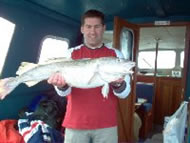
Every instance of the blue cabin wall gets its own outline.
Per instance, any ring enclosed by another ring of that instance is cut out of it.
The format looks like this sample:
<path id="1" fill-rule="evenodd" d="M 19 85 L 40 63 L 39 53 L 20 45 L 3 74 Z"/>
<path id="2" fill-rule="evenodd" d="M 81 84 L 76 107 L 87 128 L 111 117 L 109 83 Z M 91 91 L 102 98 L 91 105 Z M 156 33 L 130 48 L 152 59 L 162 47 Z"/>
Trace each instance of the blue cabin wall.
<path id="1" fill-rule="evenodd" d="M 69 20 L 65 22 L 53 19 L 36 12 L 30 9 L 27 9 L 23 7 L 17 7 L 10 5 L 4 4 L 0 2 L 1 8 L 0 16 L 12 22 L 16 25 L 14 33 L 6 59 L 2 73 L 1 78 L 9 77 L 11 76 L 15 76 L 15 73 L 20 63 L 24 61 L 36 63 L 38 59 L 38 55 L 40 51 L 40 45 L 43 39 L 47 35 L 52 35 L 61 37 L 69 39 L 69 46 L 74 46 L 79 43 L 77 43 L 78 36 L 80 36 L 79 27 L 79 23 Z M 23 107 L 29 104 L 34 97 L 40 94 L 44 94 L 42 92 L 53 87 L 49 85 L 45 82 L 42 82 L 30 88 L 23 84 L 19 85 L 11 94 L 7 96 L 4 100 L 0 101 L 0 119 L 13 119 L 18 117 L 17 112 Z"/>
<path id="2" fill-rule="evenodd" d="M 63 19 L 57 18 L 59 19 L 54 19 L 46 16 L 40 13 L 36 12 L 32 9 L 28 9 L 21 5 L 15 7 L 15 5 L 7 4 L 0 2 L 0 16 L 16 24 L 15 31 L 11 42 L 9 51 L 6 60 L 5 65 L 1 77 L 2 78 L 13 76 L 15 76 L 15 72 L 22 61 L 37 62 L 38 54 L 40 50 L 40 45 L 43 39 L 47 35 L 52 35 L 67 38 L 70 40 L 70 47 L 77 45 L 81 42 L 80 25 L 79 21 L 74 21 L 65 17 Z M 43 93 L 46 89 L 53 88 L 45 82 L 42 82 L 35 86 L 30 88 L 26 87 L 26 85 L 22 84 L 18 87 L 8 96 L 4 100 L 0 101 L 0 119 L 13 118 L 18 118 L 17 114 L 20 109 L 25 106 L 29 104 L 32 99 L 36 96 Z M 190 96 L 188 94 L 190 91 L 190 60 L 189 62 L 187 79 L 186 98 Z M 132 18 L 127 20 L 133 23 L 141 23 L 152 22 L 156 19 L 147 19 L 146 21 L 143 19 L 138 19 Z M 107 26 L 107 30 L 113 30 L 113 23 L 108 21 Z M 184 21 L 185 19 L 171 18 L 173 22 L 180 21 Z M 189 21 L 189 17 L 185 20 Z M 162 18 L 157 20 L 163 20 Z"/>

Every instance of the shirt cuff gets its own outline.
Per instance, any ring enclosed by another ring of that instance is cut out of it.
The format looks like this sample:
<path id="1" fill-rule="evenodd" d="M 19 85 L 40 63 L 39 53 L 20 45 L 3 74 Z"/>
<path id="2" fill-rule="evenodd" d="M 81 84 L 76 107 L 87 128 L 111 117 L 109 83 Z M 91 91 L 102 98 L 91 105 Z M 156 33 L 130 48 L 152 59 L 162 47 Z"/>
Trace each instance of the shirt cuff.
<path id="1" fill-rule="evenodd" d="M 66 83 L 66 85 L 62 87 L 57 87 L 58 89 L 62 91 L 66 91 L 69 87 Z"/>
<path id="2" fill-rule="evenodd" d="M 117 83 L 111 84 L 112 88 L 114 91 L 114 92 L 119 93 L 123 92 L 125 90 L 126 86 L 126 82 L 124 81 L 121 83 Z"/>
<path id="3" fill-rule="evenodd" d="M 59 88 L 55 86 L 54 87 L 56 91 L 59 96 L 66 96 L 71 93 L 71 87 L 69 85 L 66 89 L 66 87 L 62 88 Z"/>

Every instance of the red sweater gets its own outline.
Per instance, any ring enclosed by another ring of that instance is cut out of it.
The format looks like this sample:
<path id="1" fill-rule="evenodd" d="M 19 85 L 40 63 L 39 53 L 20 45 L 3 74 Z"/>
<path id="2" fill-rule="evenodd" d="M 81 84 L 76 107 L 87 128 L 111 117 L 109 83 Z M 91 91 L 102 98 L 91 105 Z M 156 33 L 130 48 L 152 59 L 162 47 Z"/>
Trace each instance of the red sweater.
<path id="1" fill-rule="evenodd" d="M 104 98 L 101 93 L 101 87 L 86 89 L 75 88 L 73 87 L 71 91 L 71 94 L 67 96 L 68 101 L 67 105 L 67 109 L 63 124 L 63 126 L 67 128 L 80 129 L 96 129 L 117 126 L 117 97 L 114 95 L 112 90 L 110 90 L 109 94 L 107 99 Z M 82 46 L 74 48 L 71 54 L 72 59 L 91 58 L 95 58 L 113 56 L 117 57 L 114 49 L 110 49 L 104 46 L 100 48 L 96 49 L 92 49 L 88 48 L 87 47 L 82 45 Z"/>

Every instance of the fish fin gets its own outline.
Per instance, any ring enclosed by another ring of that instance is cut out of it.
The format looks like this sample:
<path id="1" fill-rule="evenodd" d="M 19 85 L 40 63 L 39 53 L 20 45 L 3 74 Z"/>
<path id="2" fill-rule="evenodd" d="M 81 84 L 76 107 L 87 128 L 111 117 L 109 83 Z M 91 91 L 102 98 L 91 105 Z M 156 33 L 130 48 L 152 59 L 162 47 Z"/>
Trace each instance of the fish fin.
<path id="1" fill-rule="evenodd" d="M 23 82 L 29 87 L 36 85 L 36 84 L 40 82 L 38 81 L 26 81 L 28 82 Z"/>
<path id="2" fill-rule="evenodd" d="M 71 61 L 73 61 L 73 59 L 72 58 L 64 57 L 60 57 L 56 58 L 50 58 L 45 61 L 43 61 L 45 62 L 41 64 L 47 64 L 57 62 Z M 83 61 L 91 59 L 92 58 L 81 58 L 83 59 L 78 59 L 79 62 L 79 60 Z"/>
<path id="3" fill-rule="evenodd" d="M 95 72 L 88 82 L 88 84 L 91 84 L 94 79 L 96 79 L 99 73 Z"/>
<path id="4" fill-rule="evenodd" d="M 62 57 L 58 57 L 56 58 L 50 58 L 45 61 L 44 60 L 44 64 L 47 64 L 57 62 L 69 61 L 74 60 L 72 58 Z"/>
<path id="5" fill-rule="evenodd" d="M 109 88 L 109 84 L 105 82 L 105 83 L 102 88 L 102 91 L 101 91 L 104 98 L 108 98 Z"/>
<path id="6" fill-rule="evenodd" d="M 8 84 L 10 83 L 16 78 L 13 77 L 8 77 L 10 78 L 1 79 L 0 82 L 0 100 L 2 100 L 12 91 L 13 91 L 18 84 L 15 84 L 11 86 Z"/>
<path id="7" fill-rule="evenodd" d="M 31 63 L 27 62 L 22 62 L 18 69 L 16 73 L 16 75 L 20 75 L 28 71 L 33 68 L 38 66 L 38 64 Z"/>
<path id="8" fill-rule="evenodd" d="M 91 84 L 93 80 L 97 78 L 98 75 L 99 77 L 99 65 L 97 65 L 99 64 L 95 65 L 94 70 L 95 68 L 94 72 L 95 73 L 91 75 L 93 76 L 89 79 L 88 84 Z M 82 58 L 84 59 L 79 59 L 82 60 L 88 60 L 90 58 Z"/>

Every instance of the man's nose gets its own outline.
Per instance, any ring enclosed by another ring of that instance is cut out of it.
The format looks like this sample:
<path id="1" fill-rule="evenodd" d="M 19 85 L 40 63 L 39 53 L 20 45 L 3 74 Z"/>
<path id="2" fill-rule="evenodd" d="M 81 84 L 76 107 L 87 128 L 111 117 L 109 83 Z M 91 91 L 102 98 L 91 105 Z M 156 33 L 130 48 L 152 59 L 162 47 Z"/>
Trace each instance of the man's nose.
<path id="1" fill-rule="evenodd" d="M 92 34 L 95 33 L 95 27 L 91 27 L 90 31 Z"/>

